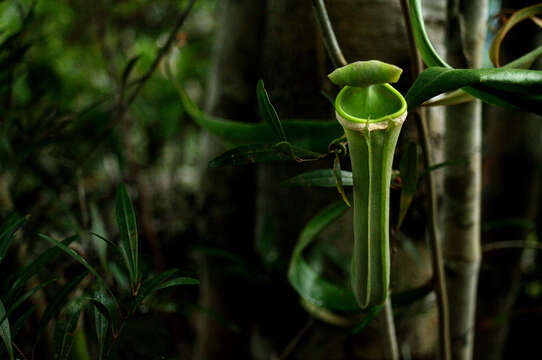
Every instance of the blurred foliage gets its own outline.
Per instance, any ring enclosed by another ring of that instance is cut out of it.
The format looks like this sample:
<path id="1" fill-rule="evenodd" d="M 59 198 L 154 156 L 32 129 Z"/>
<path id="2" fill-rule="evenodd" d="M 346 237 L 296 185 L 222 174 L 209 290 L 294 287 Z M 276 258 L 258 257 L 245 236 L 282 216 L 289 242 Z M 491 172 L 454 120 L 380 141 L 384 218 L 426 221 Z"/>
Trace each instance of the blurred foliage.
<path id="1" fill-rule="evenodd" d="M 28 355 L 36 334 L 27 328 L 40 324 L 36 314 L 55 302 L 54 296 L 74 278 L 74 292 L 65 292 L 65 299 L 81 293 L 88 284 L 77 275 L 82 273 L 77 254 L 89 264 L 97 264 L 106 281 L 114 281 L 117 288 L 137 295 L 139 286 L 145 287 L 145 280 L 128 279 L 123 263 L 107 251 L 103 241 L 88 234 L 93 231 L 117 243 L 121 237 L 115 222 L 115 196 L 117 184 L 123 180 L 128 182 L 139 222 L 141 257 L 138 272 L 145 275 L 180 265 L 189 273 L 196 272 L 188 250 L 191 244 L 177 239 L 192 236 L 196 214 L 191 212 L 199 179 L 197 156 L 199 129 L 188 120 L 175 88 L 164 74 L 166 61 L 177 80 L 183 83 L 193 99 L 200 103 L 211 59 L 217 0 L 199 0 L 176 35 L 175 41 L 131 103 L 130 97 L 155 60 L 189 1 L 149 0 L 99 0 L 92 2 L 77 0 L 0 0 L 0 219 L 13 219 L 13 211 L 30 216 L 23 230 L 16 233 L 2 253 L 1 272 L 13 275 L 49 248 L 47 241 L 34 235 L 38 231 L 56 239 L 78 234 L 63 250 L 71 252 L 72 260 L 49 264 L 50 271 L 40 274 L 17 292 L 35 290 L 37 284 L 46 284 L 28 296 L 14 315 L 22 321 L 11 325 L 11 336 L 20 330 L 19 340 L 13 340 Z M 62 330 L 73 332 L 81 309 L 92 309 L 92 302 L 62 301 L 62 311 L 55 335 L 63 344 L 56 350 L 47 345 L 52 341 L 52 330 L 39 345 L 46 360 L 55 356 L 70 358 L 71 341 L 75 340 L 72 356 L 88 345 L 92 354 L 96 354 L 93 316 L 78 325 L 77 336 L 67 342 Z M 144 316 L 144 306 L 138 305 L 125 338 L 118 339 L 120 348 L 133 341 L 130 335 L 140 322 L 157 322 L 167 329 L 170 322 L 159 317 L 151 320 Z M 158 342 L 133 347 L 130 355 L 139 358 L 157 358 L 148 351 Z M 180 306 L 194 304 L 196 291 L 174 297 Z M 171 334 L 160 341 L 167 342 L 162 355 L 175 352 Z M 160 246 L 172 245 L 173 258 L 159 255 Z M 0 297 L 8 312 L 15 299 L 7 299 L 3 290 Z M 10 290 L 13 277 L 2 283 L 4 290 Z M 59 285 L 48 282 L 54 274 L 59 278 Z"/>

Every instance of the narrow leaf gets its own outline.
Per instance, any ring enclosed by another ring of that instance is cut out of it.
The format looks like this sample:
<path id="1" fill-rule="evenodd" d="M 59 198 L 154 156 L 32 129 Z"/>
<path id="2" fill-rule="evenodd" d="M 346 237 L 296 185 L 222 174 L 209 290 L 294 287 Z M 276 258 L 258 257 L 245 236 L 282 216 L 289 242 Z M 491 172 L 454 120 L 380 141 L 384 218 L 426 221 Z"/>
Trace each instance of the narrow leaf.
<path id="1" fill-rule="evenodd" d="M 402 183 L 402 188 L 400 201 L 399 220 L 398 218 L 397 230 L 401 227 L 403 221 L 410 206 L 417 189 L 419 153 L 417 145 L 414 143 L 410 143 L 407 147 L 401 158 L 400 165 L 400 171 Z"/>
<path id="2" fill-rule="evenodd" d="M 349 288 L 337 285 L 320 275 L 308 264 L 303 255 L 303 251 L 313 242 L 319 233 L 336 220 L 348 209 L 345 203 L 342 200 L 335 203 L 319 213 L 309 221 L 301 233 L 291 258 L 288 274 L 288 279 L 290 283 L 302 298 L 317 306 L 333 310 L 348 312 L 356 312 L 360 310 L 352 292 Z"/>
<path id="3" fill-rule="evenodd" d="M 60 254 L 62 250 L 59 247 L 55 246 L 48 249 L 40 255 L 33 261 L 29 264 L 23 267 L 21 271 L 14 275 L 14 279 L 13 284 L 10 289 L 6 296 L 6 300 L 8 303 L 12 303 L 13 297 L 17 292 L 26 282 L 40 271 L 46 266 L 53 262 L 56 257 Z M 60 242 L 62 245 L 67 246 L 77 238 L 77 236 L 72 236 Z M 55 240 L 55 245 L 57 243 Z"/>
<path id="4" fill-rule="evenodd" d="M 183 107 L 191 118 L 200 126 L 230 145 L 235 146 L 255 144 L 269 144 L 276 141 L 276 134 L 270 129 L 268 124 L 264 123 L 247 123 L 229 120 L 211 116 L 206 114 L 191 100 L 186 91 L 174 78 L 170 77 L 170 79 L 177 88 Z M 329 142 L 343 134 L 343 130 L 340 124 L 336 121 L 329 121 L 289 119 L 281 123 L 285 131 L 288 135 L 288 139 L 296 146 L 308 149 L 317 152 L 326 152 Z"/>
<path id="5" fill-rule="evenodd" d="M 133 290 L 135 289 L 140 280 L 138 260 L 138 238 L 135 214 L 129 195 L 124 184 L 120 183 L 117 191 L 116 210 L 117 222 L 121 238 L 121 249 L 124 253 L 126 258 L 128 271 L 129 272 L 131 285 Z"/>
<path id="6" fill-rule="evenodd" d="M 12 213 L 6 218 L 0 227 L 0 264 L 12 243 L 13 239 L 13 234 L 26 223 L 26 217 L 21 216 L 16 213 Z"/>
<path id="7" fill-rule="evenodd" d="M 1 322 L 0 325 L 0 335 L 7 350 L 9 357 L 10 360 L 14 360 L 14 354 L 12 345 L 10 325 L 8 320 L 7 318 Z M 6 313 L 4 306 L 4 305 L 0 299 L 0 317 L 2 317 L 3 318 Z"/>
<path id="8" fill-rule="evenodd" d="M 188 277 L 179 277 L 172 279 L 165 282 L 161 284 L 157 287 L 155 291 L 161 290 L 167 288 L 179 286 L 184 285 L 199 285 L 200 281 L 196 279 Z"/>
<path id="9" fill-rule="evenodd" d="M 122 74 L 121 81 L 122 86 L 126 86 L 125 85 L 129 77 L 137 62 L 140 58 L 140 55 L 137 55 L 129 60 L 126 65 L 124 69 Z"/>
<path id="10" fill-rule="evenodd" d="M 228 151 L 209 162 L 209 167 L 214 168 L 224 166 L 236 166 L 256 163 L 260 163 L 276 161 L 286 161 L 293 160 L 297 162 L 312 161 L 320 159 L 323 155 L 303 149 L 295 147 L 286 142 L 281 142 L 273 145 L 269 144 L 255 144 L 238 147 Z"/>
<path id="11" fill-rule="evenodd" d="M 75 260 L 85 267 L 87 270 L 99 279 L 104 280 L 101 276 L 85 259 L 74 250 L 70 248 L 61 242 L 59 242 L 52 238 L 46 235 L 42 234 L 37 234 L 42 238 L 48 241 L 52 244 L 60 248 L 64 252 L 69 255 Z"/>
<path id="12" fill-rule="evenodd" d="M 336 186 L 337 189 L 343 200 L 349 208 L 351 205 L 344 191 L 343 185 L 342 182 L 342 174 L 341 170 L 340 159 L 338 154 L 335 155 L 333 170 L 333 174 L 335 178 Z"/>
<path id="13" fill-rule="evenodd" d="M 79 285 L 83 279 L 87 276 L 88 272 L 84 271 L 83 273 L 77 276 L 72 279 L 61 289 L 56 294 L 49 304 L 46 308 L 39 322 L 37 329 L 37 337 L 34 344 L 34 349 L 40 341 L 41 335 L 48 325 L 50 321 L 61 309 L 63 305 L 68 297 Z"/>
<path id="14" fill-rule="evenodd" d="M 474 91 L 473 95 L 492 104 L 530 111 L 537 114 L 542 114 L 542 110 L 539 105 L 540 101 L 536 98 L 542 94 L 542 71 L 518 69 L 452 69 L 440 67 L 430 67 L 421 73 L 407 93 L 406 98 L 409 108 L 413 108 L 421 104 L 425 101 L 439 94 L 456 89 L 477 85 L 491 90 L 491 96 L 486 96 L 487 92 L 483 93 Z"/>
<path id="15" fill-rule="evenodd" d="M 80 299 L 75 299 L 66 306 L 65 312 L 65 316 L 56 322 L 53 339 L 55 352 L 54 353 L 54 360 L 68 360 L 70 357 L 71 349 L 74 341 L 74 337 L 79 319 L 81 311 L 84 305 L 84 300 Z"/>
<path id="16" fill-rule="evenodd" d="M 499 30 L 495 35 L 489 49 L 489 56 L 491 60 L 496 67 L 500 67 L 500 50 L 501 44 L 504 38 L 509 31 L 516 25 L 520 22 L 533 16 L 542 13 L 542 3 L 526 7 L 515 12 L 512 15 Z"/>
<path id="17" fill-rule="evenodd" d="M 265 89 L 263 80 L 259 79 L 257 86 L 257 95 L 258 105 L 259 111 L 263 118 L 266 123 L 272 128 L 275 133 L 278 140 L 283 141 L 287 141 L 285 133 L 277 113 L 270 101 L 267 93 Z"/>
<path id="18" fill-rule="evenodd" d="M 96 332 L 98 343 L 98 359 L 103 360 L 105 354 L 106 346 L 105 348 L 106 343 L 110 318 L 109 312 L 104 304 L 106 300 L 107 296 L 104 284 L 100 281 L 96 284 L 96 289 L 94 295 L 94 299 L 89 300 L 94 307 L 94 312 Z"/>
<path id="19" fill-rule="evenodd" d="M 316 170 L 303 173 L 289 179 L 283 182 L 282 184 L 288 186 L 305 186 L 328 187 L 336 187 L 336 177 L 335 173 L 333 169 L 324 169 L 322 170 Z M 343 186 L 353 186 L 352 172 L 348 171 L 341 170 L 341 181 Z"/>
<path id="20" fill-rule="evenodd" d="M 367 314 L 351 331 L 352 334 L 356 334 L 360 332 L 362 330 L 378 315 L 383 308 L 383 305 L 378 305 L 371 308 L 370 309 Z"/>
<path id="21" fill-rule="evenodd" d="M 42 283 L 28 291 L 11 305 L 9 307 L 7 312 L 4 316 L 0 316 L 0 324 L 11 315 L 14 311 L 18 309 L 19 306 L 31 296 L 40 290 L 47 286 L 56 281 L 56 279 L 52 279 L 50 280 Z"/>

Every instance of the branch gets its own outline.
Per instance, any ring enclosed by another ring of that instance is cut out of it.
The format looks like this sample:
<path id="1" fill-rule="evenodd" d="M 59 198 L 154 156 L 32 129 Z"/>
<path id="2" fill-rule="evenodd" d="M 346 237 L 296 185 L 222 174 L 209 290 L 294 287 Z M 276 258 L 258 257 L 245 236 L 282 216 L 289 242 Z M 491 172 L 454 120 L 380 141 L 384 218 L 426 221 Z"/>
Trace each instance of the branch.
<path id="1" fill-rule="evenodd" d="M 336 38 L 327 13 L 323 0 L 312 0 L 313 8 L 317 22 L 321 31 L 325 46 L 332 63 L 335 68 L 343 66 L 347 64 Z"/>
<path id="2" fill-rule="evenodd" d="M 136 87 L 128 99 L 126 103 L 126 107 L 129 107 L 130 105 L 135 99 L 144 86 L 146 82 L 152 75 L 158 66 L 162 59 L 169 51 L 176 39 L 176 36 L 179 30 L 184 23 L 193 6 L 197 0 L 190 0 L 189 4 L 185 8 L 181 15 L 179 17 L 165 44 L 159 51 L 156 57 L 151 65 L 145 74 L 135 81 Z"/>
<path id="3" fill-rule="evenodd" d="M 430 171 L 425 178 L 425 183 L 428 193 L 428 201 L 429 219 L 428 223 L 429 241 L 432 258 L 436 294 L 439 318 L 439 347 L 440 359 L 445 360 L 451 359 L 451 346 L 449 318 L 449 308 L 446 285 L 444 265 L 441 244 L 438 238 L 437 227 L 437 211 L 436 192 L 434 178 L 434 174 Z M 422 61 L 416 46 L 412 30 L 412 25 L 409 13 L 409 6 L 407 0 L 400 0 L 402 12 L 406 27 L 409 47 L 411 58 L 411 63 L 412 81 L 423 71 Z M 425 169 L 431 168 L 432 150 L 429 138 L 429 133 L 425 116 L 426 114 L 425 109 L 418 108 L 414 114 L 419 135 L 421 139 L 422 158 Z"/>

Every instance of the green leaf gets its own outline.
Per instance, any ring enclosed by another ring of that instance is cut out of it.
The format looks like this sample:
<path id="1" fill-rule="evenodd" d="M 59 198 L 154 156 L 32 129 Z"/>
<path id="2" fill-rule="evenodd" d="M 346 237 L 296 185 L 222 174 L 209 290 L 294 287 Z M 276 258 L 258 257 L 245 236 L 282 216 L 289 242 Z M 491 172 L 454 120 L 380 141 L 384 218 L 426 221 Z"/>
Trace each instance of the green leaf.
<path id="1" fill-rule="evenodd" d="M 125 85 L 129 77 L 137 62 L 140 58 L 142 56 L 138 55 L 129 60 L 126 65 L 124 69 L 122 74 L 121 81 L 122 86 L 126 86 Z"/>
<path id="2" fill-rule="evenodd" d="M 383 305 L 376 305 L 369 309 L 368 313 L 367 314 L 351 331 L 352 334 L 356 334 L 360 332 L 362 330 L 378 315 L 383 308 Z"/>
<path id="3" fill-rule="evenodd" d="M 341 170 L 340 159 L 338 154 L 335 155 L 333 170 L 333 174 L 335 178 L 336 186 L 337 189 L 343 200 L 349 208 L 351 205 L 344 191 L 343 185 L 342 182 L 342 174 Z"/>
<path id="4" fill-rule="evenodd" d="M 367 61 L 358 61 L 338 68 L 328 75 L 329 79 L 335 84 L 341 86 L 365 87 L 376 84 L 393 83 L 398 81 L 402 73 L 402 69 L 394 65 L 385 63 L 377 60 L 371 60 Z"/>
<path id="5" fill-rule="evenodd" d="M 196 279 L 188 277 L 178 277 L 173 279 L 172 279 L 165 282 L 158 286 L 155 291 L 161 290 L 167 288 L 179 286 L 184 285 L 199 285 L 200 281 Z"/>
<path id="6" fill-rule="evenodd" d="M 2 339 L 7 350 L 10 360 L 15 360 L 14 356 L 11 337 L 11 332 L 9 322 L 7 318 L 1 322 L 0 325 L 0 337 L 2 337 Z M 4 306 L 4 305 L 0 299 L 0 317 L 4 317 L 6 313 Z"/>
<path id="7" fill-rule="evenodd" d="M 473 88 L 473 94 L 482 100 L 492 104 L 530 111 L 537 114 L 542 114 L 542 110 L 539 105 L 540 101 L 537 97 L 542 96 L 542 71 L 538 71 L 519 69 L 452 69 L 440 67 L 430 67 L 421 73 L 407 93 L 406 98 L 409 108 L 413 108 L 421 104 L 425 101 L 439 94 L 449 91 L 476 85 L 491 90 L 491 98 L 485 95 L 489 93 L 480 92 Z M 501 101 L 506 98 L 506 102 Z"/>
<path id="8" fill-rule="evenodd" d="M 270 144 L 276 142 L 276 134 L 270 129 L 268 124 L 264 123 L 257 123 L 253 124 L 228 120 L 208 115 L 199 109 L 191 100 L 183 87 L 181 86 L 170 75 L 170 79 L 177 88 L 183 107 L 191 118 L 200 126 L 230 145 L 235 146 L 255 144 Z M 343 135 L 343 129 L 337 121 L 300 120 L 291 119 L 282 122 L 282 125 L 291 143 L 298 147 L 305 148 L 317 152 L 326 152 L 330 141 Z"/>
<path id="9" fill-rule="evenodd" d="M 506 64 L 501 68 L 511 68 L 526 69 L 530 68 L 535 61 L 542 55 L 542 46 L 538 46 L 538 47 L 522 56 Z"/>
<path id="10" fill-rule="evenodd" d="M 90 217 L 92 226 L 92 230 L 91 234 L 96 235 L 90 239 L 98 256 L 103 270 L 107 270 L 107 245 L 102 241 L 96 238 L 97 237 L 101 238 L 103 241 L 104 237 L 96 234 L 106 234 L 105 226 L 101 216 L 94 202 L 89 203 Z"/>
<path id="11" fill-rule="evenodd" d="M 0 263 L 1 263 L 11 244 L 13 240 L 13 234 L 26 223 L 27 219 L 24 217 L 16 213 L 12 213 L 6 218 L 0 227 Z"/>
<path id="12" fill-rule="evenodd" d="M 37 337 L 34 344 L 34 349 L 40 341 L 41 335 L 53 317 L 55 315 L 60 311 L 63 305 L 68 297 L 79 285 L 83 279 L 87 276 L 88 272 L 84 270 L 84 272 L 70 280 L 62 289 L 56 293 L 56 295 L 49 303 L 40 319 L 37 329 Z"/>
<path id="13" fill-rule="evenodd" d="M 328 187 L 336 187 L 336 180 L 335 173 L 333 169 L 324 169 L 322 170 L 315 170 L 303 173 L 289 179 L 283 182 L 282 185 L 291 186 L 305 186 Z M 348 171 L 341 170 L 341 181 L 343 186 L 352 186 L 353 184 L 352 173 Z"/>
<path id="14" fill-rule="evenodd" d="M 447 93 L 440 97 L 426 101 L 421 105 L 425 106 L 441 106 L 454 105 L 469 102 L 475 99 L 475 97 L 467 93 L 463 89 L 460 89 Z"/>
<path id="15" fill-rule="evenodd" d="M 81 311 L 85 304 L 84 300 L 79 298 L 72 301 L 66 306 L 65 312 L 65 316 L 57 321 L 55 327 L 53 339 L 54 345 L 54 360 L 68 360 L 70 357 L 71 350 L 74 340 L 74 336 L 80 316 Z"/>
<path id="16" fill-rule="evenodd" d="M 14 277 L 15 279 L 8 293 L 5 298 L 8 303 L 12 303 L 12 298 L 17 292 L 26 282 L 40 271 L 46 266 L 53 262 L 54 259 L 60 254 L 62 250 L 58 247 L 54 246 L 45 251 L 29 264 L 23 267 Z M 67 238 L 61 242 L 62 245 L 67 246 L 76 239 L 79 237 L 75 236 L 72 236 Z M 55 245 L 57 243 L 55 240 Z"/>
<path id="17" fill-rule="evenodd" d="M 287 161 L 292 160 L 299 162 L 319 160 L 323 155 L 300 148 L 295 147 L 286 142 L 280 142 L 273 145 L 269 144 L 255 144 L 238 147 L 228 151 L 221 155 L 215 158 L 209 162 L 209 167 L 214 168 L 224 166 L 235 166 L 258 163 L 277 161 Z"/>
<path id="18" fill-rule="evenodd" d="M 140 291 L 134 300 L 132 305 L 132 309 L 134 309 L 140 305 L 145 299 L 159 289 L 160 286 L 162 285 L 170 278 L 178 272 L 178 269 L 171 269 L 156 275 L 152 277 L 145 280 L 142 284 Z"/>
<path id="19" fill-rule="evenodd" d="M 0 316 L 0 324 L 10 316 L 21 304 L 38 291 L 56 281 L 56 279 L 52 279 L 42 283 L 28 291 L 11 305 L 9 307 L 7 312 L 4 316 Z"/>
<path id="20" fill-rule="evenodd" d="M 355 299 L 351 290 L 337 285 L 326 279 L 311 268 L 303 256 L 303 251 L 314 241 L 318 234 L 330 224 L 339 218 L 348 208 L 344 202 L 340 200 L 319 213 L 309 221 L 301 233 L 291 258 L 288 274 L 288 279 L 290 283 L 302 298 L 317 306 L 332 310 L 348 312 L 359 312 L 360 308 Z"/>
<path id="21" fill-rule="evenodd" d="M 257 95 L 258 105 L 259 111 L 263 118 L 266 123 L 272 128 L 276 135 L 278 141 L 287 141 L 285 133 L 277 113 L 270 101 L 267 93 L 265 89 L 263 80 L 259 79 L 257 86 Z"/>
<path id="22" fill-rule="evenodd" d="M 108 245 L 111 249 L 115 255 L 120 261 L 124 261 L 124 257 L 120 248 L 116 243 L 99 234 L 94 232 L 90 232 L 90 234 L 99 239 L 103 241 L 101 242 L 104 243 Z"/>
<path id="23" fill-rule="evenodd" d="M 399 217 L 397 227 L 399 229 L 406 215 L 407 211 L 410 206 L 417 189 L 419 153 L 417 145 L 414 143 L 410 143 L 402 156 L 400 162 L 400 171 L 402 182 L 402 188 L 400 200 L 400 204 Z"/>
<path id="24" fill-rule="evenodd" d="M 429 66 L 437 66 L 451 68 L 438 54 L 432 45 L 428 37 L 425 27 L 422 12 L 421 0 L 409 0 L 409 8 L 413 34 L 419 51 L 425 64 Z"/>
<path id="25" fill-rule="evenodd" d="M 500 47 L 503 40 L 507 33 L 516 25 L 520 22 L 533 16 L 542 13 L 542 3 L 526 7 L 515 12 L 510 17 L 499 30 L 495 35 L 489 49 L 489 56 L 491 60 L 496 67 L 500 66 L 499 56 L 500 54 Z"/>
<path id="26" fill-rule="evenodd" d="M 64 252 L 69 255 L 75 260 L 85 267 L 85 268 L 97 278 L 103 281 L 103 279 L 99 273 L 80 255 L 74 250 L 70 248 L 61 242 L 59 242 L 52 238 L 46 235 L 42 234 L 37 234 L 42 238 L 48 241 L 52 244 L 60 248 Z"/>
<path id="27" fill-rule="evenodd" d="M 98 281 L 95 291 L 94 295 L 94 299 L 89 300 L 94 307 L 94 312 L 96 332 L 98 343 L 98 359 L 103 360 L 105 354 L 108 331 L 110 321 L 110 317 L 109 312 L 107 308 L 104 304 L 107 300 L 107 296 L 104 284 L 100 281 Z"/>
<path id="28" fill-rule="evenodd" d="M 537 110 L 536 103 L 542 99 L 528 98 L 524 95 L 520 96 L 509 91 L 502 91 L 499 84 L 487 85 L 479 83 L 475 81 L 473 86 L 467 86 L 462 89 L 466 92 L 488 103 L 517 110 L 524 110 L 539 114 L 541 110 Z M 410 14 L 412 25 L 412 30 L 416 43 L 424 62 L 431 67 L 443 67 L 451 69 L 450 65 L 440 58 L 430 42 L 425 29 L 422 13 L 421 0 L 409 0 Z M 459 88 L 444 84 L 445 89 L 438 90 L 439 85 L 433 84 L 435 93 L 431 96 L 424 98 L 411 98 L 411 102 L 409 102 L 409 108 L 415 107 L 431 97 L 447 91 Z M 504 72 L 500 80 L 504 80 L 509 75 Z M 519 79 L 515 76 L 510 79 L 514 82 Z M 416 86 L 423 87 L 423 81 Z M 482 69 L 486 71 L 492 69 Z M 460 71 L 469 71 L 467 70 L 457 70 Z M 506 70 L 502 68 L 498 70 Z"/>
<path id="29" fill-rule="evenodd" d="M 117 190 L 116 209 L 117 222 L 121 238 L 120 247 L 125 258 L 126 264 L 130 278 L 131 286 L 133 292 L 137 288 L 140 281 L 139 266 L 139 259 L 138 238 L 135 214 L 131 201 L 124 184 L 120 183 Z"/>

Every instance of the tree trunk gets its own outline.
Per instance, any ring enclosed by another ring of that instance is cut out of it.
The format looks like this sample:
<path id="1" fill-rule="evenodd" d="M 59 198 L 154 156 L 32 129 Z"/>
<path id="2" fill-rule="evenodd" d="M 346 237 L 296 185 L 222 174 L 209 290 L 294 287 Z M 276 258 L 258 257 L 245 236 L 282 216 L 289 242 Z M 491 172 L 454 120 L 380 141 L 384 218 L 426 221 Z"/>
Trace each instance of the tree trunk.
<path id="1" fill-rule="evenodd" d="M 486 122 L 487 134 L 485 144 L 487 151 L 484 160 L 484 196 L 483 217 L 488 224 L 502 223 L 504 225 L 490 227 L 483 235 L 483 243 L 487 244 L 500 241 L 525 240 L 530 229 L 503 223 L 503 220 L 513 218 L 535 222 L 539 213 L 541 173 L 538 166 L 542 160 L 542 150 L 539 145 L 542 139 L 542 118 L 536 115 L 486 106 Z M 485 254 L 480 276 L 477 322 L 478 323 L 475 349 L 476 359 L 498 360 L 504 358 L 504 350 L 509 330 L 509 319 L 520 288 L 521 272 L 521 264 L 524 251 L 520 249 L 505 249 Z M 530 50 L 538 43 L 533 37 L 537 30 L 535 25 L 528 22 L 521 23 L 510 33 L 502 44 L 501 55 L 503 65 Z M 531 5 L 534 1 L 503 1 L 503 8 L 520 8 Z"/>
<path id="2" fill-rule="evenodd" d="M 445 157 L 447 161 L 464 160 L 461 164 L 448 167 L 444 169 L 443 230 L 443 254 L 445 261 L 450 312 L 450 329 L 453 359 L 472 359 L 472 354 L 478 273 L 481 260 L 480 233 L 481 189 L 481 103 L 477 100 L 466 104 L 451 106 L 446 109 L 445 140 Z M 486 27 L 487 11 L 487 0 L 448 0 L 447 57 L 452 66 L 458 68 L 475 68 L 481 66 Z"/>

